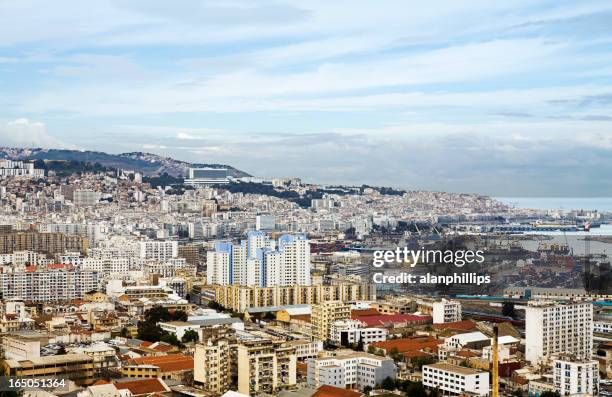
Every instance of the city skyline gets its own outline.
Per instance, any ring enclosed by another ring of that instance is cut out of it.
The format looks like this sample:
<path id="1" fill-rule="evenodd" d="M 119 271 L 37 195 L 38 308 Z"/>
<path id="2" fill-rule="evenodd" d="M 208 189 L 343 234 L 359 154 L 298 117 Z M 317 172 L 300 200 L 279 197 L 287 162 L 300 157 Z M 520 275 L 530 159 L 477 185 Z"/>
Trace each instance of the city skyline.
<path id="1" fill-rule="evenodd" d="M 514 2 L 507 4 L 437 2 L 418 7 L 399 2 L 335 4 L 320 2 L 274 1 L 215 3 L 185 1 L 168 6 L 162 3 L 109 1 L 86 5 L 61 1 L 38 18 L 36 12 L 44 2 L 1 3 L 0 52 L 0 138 L 4 146 L 29 146 L 97 150 L 114 153 L 144 151 L 191 162 L 227 164 L 259 176 L 297 177 L 320 183 L 367 184 L 417 189 L 483 193 L 498 196 L 612 196 L 612 187 L 601 182 L 611 173 L 612 135 L 610 131 L 612 94 L 609 44 L 612 40 L 612 5 L 608 2 Z"/>

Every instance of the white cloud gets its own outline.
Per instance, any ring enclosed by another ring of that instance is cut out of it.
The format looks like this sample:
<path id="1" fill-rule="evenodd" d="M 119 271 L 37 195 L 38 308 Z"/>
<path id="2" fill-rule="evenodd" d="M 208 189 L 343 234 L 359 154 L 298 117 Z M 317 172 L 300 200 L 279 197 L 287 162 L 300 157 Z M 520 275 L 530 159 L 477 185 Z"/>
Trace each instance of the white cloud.
<path id="1" fill-rule="evenodd" d="M 11 121 L 0 127 L 0 140 L 4 146 L 27 147 L 62 148 L 67 146 L 49 134 L 44 123 L 32 121 L 26 118 L 21 118 Z"/>

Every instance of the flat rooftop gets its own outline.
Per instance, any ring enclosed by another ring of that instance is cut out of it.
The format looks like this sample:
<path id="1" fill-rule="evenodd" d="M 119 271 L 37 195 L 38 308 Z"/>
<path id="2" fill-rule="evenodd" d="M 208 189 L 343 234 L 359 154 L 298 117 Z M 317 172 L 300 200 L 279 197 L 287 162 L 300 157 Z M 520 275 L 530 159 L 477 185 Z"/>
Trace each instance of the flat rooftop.
<path id="1" fill-rule="evenodd" d="M 433 364 L 425 365 L 425 367 L 432 368 L 448 372 L 458 373 L 464 375 L 473 375 L 478 374 L 485 373 L 485 371 L 481 371 L 471 368 L 445 363 L 437 363 Z"/>

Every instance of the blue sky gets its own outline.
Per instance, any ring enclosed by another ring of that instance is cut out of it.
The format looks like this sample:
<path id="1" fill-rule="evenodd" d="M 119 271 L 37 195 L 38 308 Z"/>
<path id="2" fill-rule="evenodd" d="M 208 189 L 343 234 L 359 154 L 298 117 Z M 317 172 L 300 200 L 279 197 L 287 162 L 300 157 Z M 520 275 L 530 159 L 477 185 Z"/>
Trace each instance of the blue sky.
<path id="1" fill-rule="evenodd" d="M 0 145 L 60 147 L 112 152 L 147 151 L 195 162 L 227 163 L 259 176 L 298 176 L 312 182 L 389 185 L 407 188 L 475 192 L 505 196 L 611 196 L 612 165 L 612 8 L 611 1 L 465 1 L 245 1 L 54 1 L 52 8 L 47 1 L 0 1 Z"/>

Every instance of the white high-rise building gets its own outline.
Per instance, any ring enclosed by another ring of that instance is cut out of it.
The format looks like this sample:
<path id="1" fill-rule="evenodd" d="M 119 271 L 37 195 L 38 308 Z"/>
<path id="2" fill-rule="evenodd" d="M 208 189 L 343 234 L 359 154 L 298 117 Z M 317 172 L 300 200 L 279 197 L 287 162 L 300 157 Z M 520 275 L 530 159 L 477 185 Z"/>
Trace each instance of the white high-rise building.
<path id="1" fill-rule="evenodd" d="M 79 189 L 74 191 L 73 196 L 73 202 L 75 206 L 94 206 L 98 201 L 99 197 L 99 193 L 95 191 L 88 189 Z"/>
<path id="2" fill-rule="evenodd" d="M 266 287 L 272 286 L 311 285 L 310 270 L 310 253 L 309 242 L 304 236 L 284 235 L 278 241 L 278 245 L 263 232 L 248 232 L 247 239 L 235 244 L 227 242 L 216 242 L 214 251 L 207 252 L 207 269 L 208 283 L 224 285 L 233 284 Z"/>
<path id="3" fill-rule="evenodd" d="M 161 261 L 165 261 L 174 258 L 178 256 L 178 241 L 156 241 L 152 240 L 150 241 L 140 241 L 140 258 L 145 259 L 151 259 Z"/>
<path id="4" fill-rule="evenodd" d="M 593 341 L 593 307 L 591 303 L 566 301 L 562 302 L 540 301 L 530 301 L 526 309 L 526 359 L 532 363 L 536 363 L 549 358 L 552 354 L 559 353 L 575 354 L 578 359 L 589 359 L 592 353 Z"/>
<path id="5" fill-rule="evenodd" d="M 598 361 L 592 360 L 574 360 L 570 357 L 565 357 L 554 361 L 554 386 L 561 396 L 593 396 L 598 395 L 599 383 L 599 366 Z"/>
<path id="6" fill-rule="evenodd" d="M 462 320 L 462 315 L 461 302 L 453 300 L 442 299 L 441 301 L 432 303 L 432 316 L 434 324 L 457 322 Z"/>
<path id="7" fill-rule="evenodd" d="M 275 230 L 276 226 L 276 217 L 273 215 L 257 215 L 256 218 L 256 230 Z"/>
<path id="8" fill-rule="evenodd" d="M 33 178 L 44 178 L 44 170 L 34 168 L 34 163 L 25 163 L 22 161 L 15 161 L 3 159 L 0 162 L 0 178 L 12 177 Z"/>

